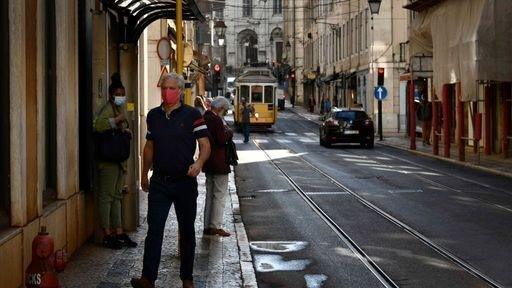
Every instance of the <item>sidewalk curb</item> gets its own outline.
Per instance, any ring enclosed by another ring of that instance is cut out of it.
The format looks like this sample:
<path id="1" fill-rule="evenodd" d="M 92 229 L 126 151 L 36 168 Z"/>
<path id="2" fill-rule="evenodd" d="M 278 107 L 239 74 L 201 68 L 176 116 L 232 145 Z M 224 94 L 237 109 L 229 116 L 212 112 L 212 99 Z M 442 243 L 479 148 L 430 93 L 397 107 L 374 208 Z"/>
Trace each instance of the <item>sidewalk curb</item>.
<path id="1" fill-rule="evenodd" d="M 420 155 L 440 160 L 454 164 L 466 167 L 475 169 L 492 174 L 498 175 L 509 178 L 512 178 L 512 173 L 503 172 L 498 170 L 481 166 L 472 163 L 457 161 L 459 160 L 444 157 L 421 151 L 416 150 L 412 150 L 408 148 L 390 143 L 376 142 L 376 144 L 406 151 Z M 320 124 L 314 120 L 307 117 L 298 112 L 295 108 L 288 108 L 288 110 L 297 115 L 305 119 L 318 125 Z"/>
<path id="2" fill-rule="evenodd" d="M 233 168 L 233 173 L 229 173 L 229 190 L 231 202 L 234 223 L 235 225 L 235 231 L 237 239 L 239 256 L 240 260 L 242 283 L 242 287 L 247 288 L 256 288 L 258 287 L 256 279 L 255 272 L 252 261 L 250 250 L 249 243 L 244 224 L 243 224 L 240 212 L 240 207 L 235 181 L 235 173 Z"/>

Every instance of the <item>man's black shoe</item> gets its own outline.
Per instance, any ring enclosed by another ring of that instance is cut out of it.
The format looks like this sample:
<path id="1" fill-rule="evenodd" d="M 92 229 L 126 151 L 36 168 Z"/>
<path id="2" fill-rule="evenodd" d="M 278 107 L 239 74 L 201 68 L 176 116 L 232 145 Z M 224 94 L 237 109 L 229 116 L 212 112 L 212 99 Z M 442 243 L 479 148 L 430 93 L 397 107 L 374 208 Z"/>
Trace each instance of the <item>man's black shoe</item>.
<path id="1" fill-rule="evenodd" d="M 124 234 L 117 235 L 117 239 L 122 245 L 122 246 L 126 247 L 133 248 L 137 247 L 138 244 L 131 239 L 126 233 L 122 233 Z"/>
<path id="2" fill-rule="evenodd" d="M 105 235 L 103 241 L 103 246 L 107 248 L 117 250 L 122 249 L 123 245 L 117 238 L 115 235 Z"/>

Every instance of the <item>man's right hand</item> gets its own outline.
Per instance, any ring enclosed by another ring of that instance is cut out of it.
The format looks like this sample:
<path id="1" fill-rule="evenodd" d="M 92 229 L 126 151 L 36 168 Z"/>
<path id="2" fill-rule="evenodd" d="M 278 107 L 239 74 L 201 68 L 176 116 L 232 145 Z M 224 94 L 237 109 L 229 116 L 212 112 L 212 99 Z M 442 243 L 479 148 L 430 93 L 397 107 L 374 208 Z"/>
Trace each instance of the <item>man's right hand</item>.
<path id="1" fill-rule="evenodd" d="M 141 178 L 141 189 L 145 192 L 149 192 L 149 183 L 148 176 L 146 175 L 142 175 Z"/>

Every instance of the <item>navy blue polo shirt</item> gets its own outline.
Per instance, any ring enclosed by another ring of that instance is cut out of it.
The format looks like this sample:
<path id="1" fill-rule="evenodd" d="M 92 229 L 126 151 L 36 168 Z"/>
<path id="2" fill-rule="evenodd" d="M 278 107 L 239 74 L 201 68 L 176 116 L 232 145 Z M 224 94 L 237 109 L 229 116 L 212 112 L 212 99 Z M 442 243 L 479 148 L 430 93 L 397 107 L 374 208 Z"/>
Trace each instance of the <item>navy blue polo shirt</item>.
<path id="1" fill-rule="evenodd" d="M 154 152 L 153 157 L 153 171 L 166 176 L 181 176 L 187 174 L 189 166 L 194 163 L 193 157 L 195 153 L 196 145 L 196 139 L 208 137 L 208 132 L 207 127 L 200 112 L 192 107 L 183 104 L 171 112 L 167 115 L 162 106 L 157 107 L 150 110 L 147 116 L 147 130 L 146 139 L 153 141 Z"/>

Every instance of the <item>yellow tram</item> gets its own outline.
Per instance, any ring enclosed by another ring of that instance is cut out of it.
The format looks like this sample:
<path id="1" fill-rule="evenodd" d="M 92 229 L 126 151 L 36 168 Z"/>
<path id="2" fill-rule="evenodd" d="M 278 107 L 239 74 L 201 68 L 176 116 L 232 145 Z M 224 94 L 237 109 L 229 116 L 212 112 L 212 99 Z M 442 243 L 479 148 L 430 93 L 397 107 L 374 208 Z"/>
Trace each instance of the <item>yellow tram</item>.
<path id="1" fill-rule="evenodd" d="M 276 98 L 277 80 L 272 74 L 271 70 L 265 67 L 247 67 L 242 74 L 235 79 L 236 95 L 234 99 L 234 107 L 233 112 L 235 125 L 239 126 L 241 122 L 241 115 L 242 107 L 241 100 L 242 98 L 246 100 L 247 105 L 253 105 L 255 112 L 250 121 L 250 126 L 257 126 L 269 128 L 276 122 L 277 116 Z"/>

